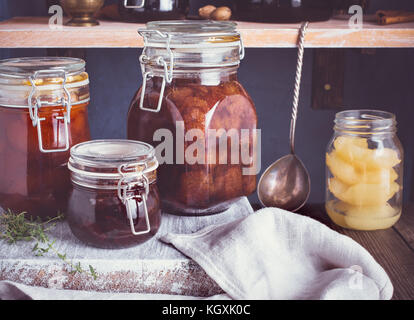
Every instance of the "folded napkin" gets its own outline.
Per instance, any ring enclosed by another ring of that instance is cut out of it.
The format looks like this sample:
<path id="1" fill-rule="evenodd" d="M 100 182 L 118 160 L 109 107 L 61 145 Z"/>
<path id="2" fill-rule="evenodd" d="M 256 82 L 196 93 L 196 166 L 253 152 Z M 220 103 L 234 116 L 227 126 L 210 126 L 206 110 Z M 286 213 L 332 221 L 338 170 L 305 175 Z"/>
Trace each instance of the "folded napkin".
<path id="1" fill-rule="evenodd" d="M 340 234 L 313 219 L 276 208 L 266 208 L 239 220 L 221 225 L 212 225 L 192 234 L 167 234 L 160 239 L 174 246 L 180 251 L 198 263 L 213 280 L 233 299 L 391 299 L 393 291 L 393 287 L 385 271 L 363 247 L 349 237 Z"/>

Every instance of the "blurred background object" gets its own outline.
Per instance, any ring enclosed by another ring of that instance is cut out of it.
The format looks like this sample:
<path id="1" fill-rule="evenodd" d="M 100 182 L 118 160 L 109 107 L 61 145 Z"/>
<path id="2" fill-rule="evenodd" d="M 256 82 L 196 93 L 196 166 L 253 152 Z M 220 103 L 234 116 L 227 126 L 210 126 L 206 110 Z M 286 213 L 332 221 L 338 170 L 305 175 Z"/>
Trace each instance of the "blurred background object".
<path id="1" fill-rule="evenodd" d="M 349 8 L 354 5 L 358 5 L 362 7 L 363 10 L 365 10 L 369 7 L 370 1 L 371 0 L 334 0 L 335 2 L 334 6 L 336 15 L 337 14 L 348 14 Z"/>
<path id="2" fill-rule="evenodd" d="M 189 0 L 119 0 L 118 3 L 119 13 L 122 21 L 145 23 L 149 21 L 160 20 L 178 20 L 185 19 L 189 11 Z"/>
<path id="3" fill-rule="evenodd" d="M 409 22 L 414 21 L 414 12 L 401 11 L 387 10 L 378 10 L 376 14 L 378 23 L 382 25 L 386 25 L 391 24 Z"/>
<path id="4" fill-rule="evenodd" d="M 234 0 L 233 5 L 234 19 L 244 21 L 265 22 L 288 23 L 307 21 L 326 21 L 331 17 L 334 6 L 334 1 L 330 0 L 269 0 L 265 1 L 255 0 Z"/>
<path id="5" fill-rule="evenodd" d="M 65 23 L 65 25 L 72 26 L 79 26 L 77 27 L 86 26 L 95 26 L 100 24 L 93 16 L 101 9 L 105 2 L 104 0 L 60 0 L 60 4 L 63 8 L 66 13 L 71 16 L 71 19 Z"/>

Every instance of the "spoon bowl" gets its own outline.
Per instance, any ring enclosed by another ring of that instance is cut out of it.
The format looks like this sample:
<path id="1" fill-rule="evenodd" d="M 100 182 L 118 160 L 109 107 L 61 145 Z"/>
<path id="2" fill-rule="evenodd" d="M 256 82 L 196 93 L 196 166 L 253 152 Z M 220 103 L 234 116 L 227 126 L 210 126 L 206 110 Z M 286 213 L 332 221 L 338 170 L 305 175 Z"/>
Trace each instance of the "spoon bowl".
<path id="1" fill-rule="evenodd" d="M 275 162 L 264 172 L 259 181 L 258 186 L 258 198 L 262 205 L 266 207 L 276 207 L 294 212 L 301 208 L 305 204 L 309 197 L 310 191 L 310 180 L 309 175 L 301 160 L 294 154 L 288 154 Z"/>
<path id="2" fill-rule="evenodd" d="M 295 81 L 292 114 L 290 125 L 290 132 L 289 136 L 291 153 L 279 159 L 266 169 L 259 181 L 257 189 L 258 198 L 263 206 L 268 207 L 276 207 L 294 212 L 301 208 L 307 202 L 310 192 L 310 179 L 309 174 L 302 162 L 295 154 L 294 149 L 296 122 L 297 118 L 300 87 L 303 61 L 304 45 L 304 40 L 308 22 L 304 22 L 301 27 L 298 44 L 298 56 Z"/>

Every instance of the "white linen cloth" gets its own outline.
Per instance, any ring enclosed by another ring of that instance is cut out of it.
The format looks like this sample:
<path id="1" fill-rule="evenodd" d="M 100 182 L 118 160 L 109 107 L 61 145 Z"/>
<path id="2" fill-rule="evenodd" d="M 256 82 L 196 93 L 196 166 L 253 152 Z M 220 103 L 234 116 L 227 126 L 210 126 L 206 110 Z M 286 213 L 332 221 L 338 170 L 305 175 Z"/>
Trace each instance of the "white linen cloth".
<path id="1" fill-rule="evenodd" d="M 189 235 L 168 234 L 160 239 L 174 245 L 177 249 L 197 262 L 213 280 L 233 299 L 391 299 L 393 292 L 393 286 L 385 271 L 363 247 L 349 237 L 342 235 L 313 219 L 276 208 L 265 208 L 237 221 L 218 226 L 211 226 Z"/>
<path id="2" fill-rule="evenodd" d="M 205 271 L 227 294 L 210 297 L 212 299 L 387 299 L 392 297 L 393 287 L 385 271 L 363 247 L 350 238 L 334 231 L 313 219 L 276 208 L 266 208 L 232 222 L 219 225 L 212 225 L 192 234 L 178 234 L 168 233 L 159 239 L 171 244 L 184 254 L 196 261 Z M 31 287 L 7 281 L 0 281 L 0 299 L 22 299 L 26 298 L 39 299 L 197 299 L 196 297 L 165 295 L 122 293 L 104 293 L 51 289 Z"/>

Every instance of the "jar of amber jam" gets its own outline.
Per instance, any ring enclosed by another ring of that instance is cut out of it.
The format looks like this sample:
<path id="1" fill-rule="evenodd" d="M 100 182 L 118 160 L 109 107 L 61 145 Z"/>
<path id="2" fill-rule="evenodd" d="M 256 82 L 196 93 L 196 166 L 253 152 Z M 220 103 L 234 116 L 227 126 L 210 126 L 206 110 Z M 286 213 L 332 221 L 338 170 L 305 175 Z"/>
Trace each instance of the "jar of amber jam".
<path id="1" fill-rule="evenodd" d="M 88 75 L 85 71 L 85 63 L 82 59 L 49 57 L 37 57 L 0 60 L 0 207 L 12 210 L 17 213 L 25 211 L 31 216 L 44 218 L 54 216 L 59 212 L 66 212 L 67 196 L 70 189 L 69 173 L 66 166 L 71 146 L 90 139 L 87 109 L 89 102 L 89 82 Z"/>
<path id="2" fill-rule="evenodd" d="M 335 120 L 334 135 L 328 146 L 326 157 L 327 177 L 326 202 L 326 210 L 331 220 L 341 227 L 358 230 L 373 230 L 389 228 L 395 224 L 400 217 L 402 210 L 403 168 L 403 148 L 396 134 L 396 120 L 394 115 L 388 112 L 373 110 L 350 110 L 337 113 Z"/>
<path id="3" fill-rule="evenodd" d="M 164 209 L 170 213 L 188 215 L 200 215 L 216 213 L 226 210 L 239 197 L 251 194 L 255 190 L 257 168 L 256 135 L 257 117 L 254 105 L 250 97 L 236 77 L 239 64 L 244 55 L 243 45 L 235 23 L 231 22 L 203 21 L 158 21 L 147 23 L 146 28 L 138 31 L 143 36 L 145 45 L 140 59 L 143 78 L 143 85 L 137 92 L 131 103 L 128 118 L 128 138 L 143 141 L 157 146 L 157 157 L 160 163 L 159 176 L 159 185 Z"/>
<path id="4" fill-rule="evenodd" d="M 155 156 L 155 149 L 150 145 L 142 142 L 127 140 L 95 140 L 76 145 L 71 150 L 71 155 L 68 165 L 70 171 L 73 188 L 70 196 L 67 216 L 70 227 L 74 235 L 79 239 L 89 245 L 102 248 L 120 248 L 133 246 L 141 243 L 153 237 L 160 226 L 161 216 L 159 192 L 156 185 L 158 161 Z"/>

